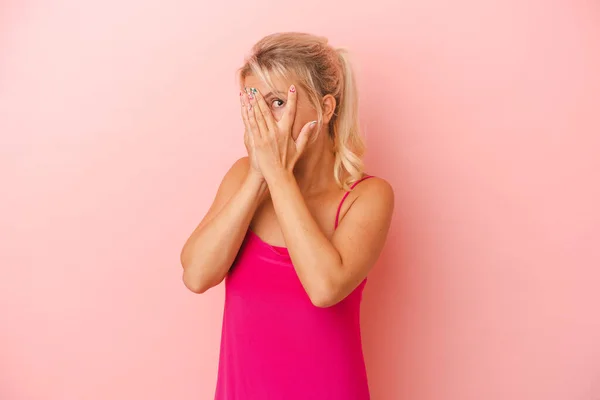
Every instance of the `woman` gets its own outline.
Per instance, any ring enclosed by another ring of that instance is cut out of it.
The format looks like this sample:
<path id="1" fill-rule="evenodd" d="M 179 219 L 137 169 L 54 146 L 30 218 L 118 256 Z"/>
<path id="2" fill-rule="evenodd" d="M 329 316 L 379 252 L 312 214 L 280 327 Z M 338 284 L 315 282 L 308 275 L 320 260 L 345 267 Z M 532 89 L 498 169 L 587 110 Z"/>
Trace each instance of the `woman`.
<path id="1" fill-rule="evenodd" d="M 370 398 L 360 338 L 359 313 L 361 297 L 368 273 L 378 258 L 386 239 L 394 206 L 393 191 L 385 180 L 364 175 L 362 162 L 363 144 L 359 135 L 356 87 L 351 67 L 344 51 L 333 49 L 324 38 L 298 33 L 283 33 L 268 36 L 258 42 L 240 72 L 240 101 L 248 156 L 237 161 L 224 177 L 211 207 L 184 246 L 181 256 L 184 283 L 193 292 L 202 293 L 226 279 L 226 294 L 216 399 L 293 399 L 361 400 Z"/>

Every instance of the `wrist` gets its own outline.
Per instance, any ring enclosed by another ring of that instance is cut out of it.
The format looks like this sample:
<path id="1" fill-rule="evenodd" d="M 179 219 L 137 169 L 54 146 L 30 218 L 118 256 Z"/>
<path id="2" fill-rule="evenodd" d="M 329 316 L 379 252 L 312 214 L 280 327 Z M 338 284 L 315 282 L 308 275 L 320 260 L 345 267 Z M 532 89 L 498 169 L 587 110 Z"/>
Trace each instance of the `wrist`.
<path id="1" fill-rule="evenodd" d="M 247 175 L 244 183 L 256 193 L 259 198 L 261 198 L 265 195 L 268 190 L 268 185 L 265 179 L 261 174 L 254 172 L 250 171 Z"/>
<path id="2" fill-rule="evenodd" d="M 267 173 L 264 177 L 269 187 L 273 187 L 282 184 L 287 181 L 294 180 L 295 178 L 293 172 L 284 168 L 276 168 Z"/>

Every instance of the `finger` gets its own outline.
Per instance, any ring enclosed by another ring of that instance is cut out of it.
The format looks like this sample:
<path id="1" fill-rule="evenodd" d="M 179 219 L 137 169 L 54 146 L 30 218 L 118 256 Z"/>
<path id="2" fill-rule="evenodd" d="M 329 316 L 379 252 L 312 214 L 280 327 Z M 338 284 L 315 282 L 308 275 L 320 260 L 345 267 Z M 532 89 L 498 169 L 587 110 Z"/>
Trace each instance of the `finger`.
<path id="1" fill-rule="evenodd" d="M 245 135 L 249 135 L 250 133 L 250 124 L 248 116 L 248 106 L 249 102 L 248 101 L 247 96 L 244 92 L 240 92 L 241 114 L 245 129 Z"/>
<path id="2" fill-rule="evenodd" d="M 287 104 L 286 105 L 286 110 L 282 118 L 283 121 L 291 126 L 294 120 L 296 112 L 297 106 L 297 92 L 295 86 L 291 85 L 288 92 Z"/>
<path id="3" fill-rule="evenodd" d="M 248 124 L 250 133 L 253 137 L 260 138 L 262 137 L 262 135 L 257 123 L 253 109 L 254 108 L 252 102 L 246 104 L 248 105 L 243 109 L 246 114 L 248 119 Z M 247 97 L 250 98 L 250 95 Z"/>
<path id="4" fill-rule="evenodd" d="M 258 98 L 259 94 L 257 89 L 253 89 L 252 93 L 250 96 L 253 112 L 255 120 L 262 137 L 267 136 L 270 132 L 265 119 L 258 103 Z M 273 131 L 274 134 L 277 131 Z"/>
<path id="5" fill-rule="evenodd" d="M 306 124 L 302 129 L 298 137 L 295 142 L 296 144 L 296 149 L 299 156 L 303 152 L 310 137 L 316 130 L 317 125 L 317 121 L 313 121 Z"/>
<path id="6" fill-rule="evenodd" d="M 265 100 L 260 91 L 256 90 L 255 95 L 257 107 L 260 112 L 268 130 L 274 133 L 278 132 L 277 131 L 277 125 L 272 113 L 268 105 Z"/>
<path id="7" fill-rule="evenodd" d="M 244 112 L 244 108 L 246 108 L 245 92 L 240 91 L 240 107 L 241 105 L 240 111 L 245 127 L 247 122 L 246 115 Z"/>

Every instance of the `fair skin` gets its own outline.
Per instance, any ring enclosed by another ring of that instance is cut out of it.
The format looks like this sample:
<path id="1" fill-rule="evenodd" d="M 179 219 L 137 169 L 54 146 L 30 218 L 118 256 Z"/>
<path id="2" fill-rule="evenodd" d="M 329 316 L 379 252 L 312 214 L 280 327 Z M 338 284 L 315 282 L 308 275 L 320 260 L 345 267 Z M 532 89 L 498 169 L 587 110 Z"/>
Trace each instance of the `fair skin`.
<path id="1" fill-rule="evenodd" d="M 394 198 L 391 186 L 384 180 L 377 178 L 366 180 L 350 193 L 341 210 L 339 227 L 334 230 L 334 222 L 338 204 L 345 192 L 336 183 L 332 173 L 335 159 L 332 141 L 329 136 L 328 125 L 336 106 L 335 99 L 329 95 L 322 98 L 323 122 L 321 127 L 309 123 L 317 119 L 317 113 L 302 88 L 294 86 L 292 82 L 275 79 L 273 83 L 278 93 L 273 94 L 267 85 L 251 74 L 245 78 L 244 86 L 257 89 L 256 94 L 249 96 L 245 92 L 240 96 L 242 117 L 245 125 L 245 141 L 249 156 L 236 162 L 223 179 L 211 208 L 187 241 L 181 253 L 184 283 L 193 292 L 202 293 L 221 282 L 234 261 L 248 228 L 264 241 L 275 246 L 286 246 L 297 274 L 312 303 L 319 307 L 329 307 L 341 301 L 363 281 L 381 253 L 389 228 L 393 210 Z"/>

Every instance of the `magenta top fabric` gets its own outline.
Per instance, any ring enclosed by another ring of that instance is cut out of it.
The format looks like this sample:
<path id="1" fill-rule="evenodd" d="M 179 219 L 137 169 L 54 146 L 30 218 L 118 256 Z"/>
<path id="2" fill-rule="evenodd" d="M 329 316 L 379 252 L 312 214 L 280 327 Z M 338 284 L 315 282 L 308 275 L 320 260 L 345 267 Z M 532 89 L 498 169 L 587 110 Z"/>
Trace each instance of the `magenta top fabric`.
<path id="1" fill-rule="evenodd" d="M 215 400 L 296 400 L 322 399 L 331 400 L 370 400 L 361 342 L 360 325 L 360 304 L 366 279 L 346 298 L 332 307 L 318 308 L 312 304 L 296 273 L 287 249 L 267 244 L 249 229 L 238 255 L 226 279 L 226 292 L 217 385 Z M 335 224 L 336 229 L 342 203 L 347 197 L 347 192 L 338 208 Z M 354 185 L 371 176 L 367 176 Z"/>

